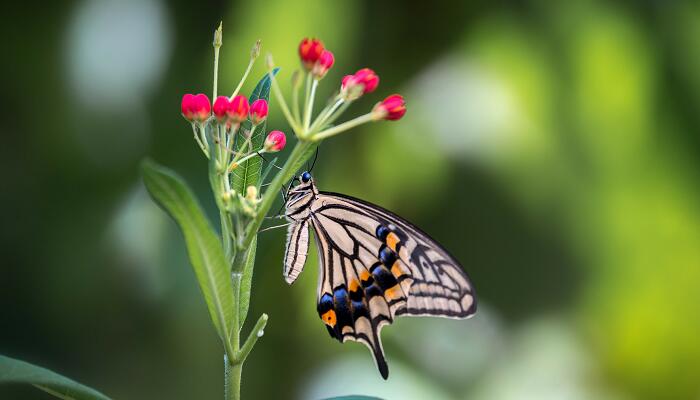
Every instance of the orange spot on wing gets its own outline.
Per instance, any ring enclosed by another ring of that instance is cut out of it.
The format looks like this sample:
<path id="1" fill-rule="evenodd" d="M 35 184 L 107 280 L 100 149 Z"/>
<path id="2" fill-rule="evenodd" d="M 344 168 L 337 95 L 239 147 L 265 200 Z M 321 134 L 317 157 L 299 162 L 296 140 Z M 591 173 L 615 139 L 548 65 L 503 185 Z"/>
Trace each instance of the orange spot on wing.
<path id="1" fill-rule="evenodd" d="M 384 291 L 385 298 L 387 298 L 391 300 L 397 299 L 402 297 L 402 291 L 399 284 L 396 285 Z"/>
<path id="2" fill-rule="evenodd" d="M 324 322 L 325 323 L 333 328 L 336 324 L 336 315 L 334 310 L 329 310 L 321 316 L 321 318 Z"/>
<path id="3" fill-rule="evenodd" d="M 388 247 L 394 251 L 396 251 L 396 247 L 400 240 L 398 236 L 394 233 L 392 232 L 387 235 L 386 239 L 386 243 Z"/>
<path id="4" fill-rule="evenodd" d="M 359 282 L 356 280 L 351 280 L 349 283 L 349 290 L 352 292 L 357 290 L 359 286 Z"/>
<path id="5" fill-rule="evenodd" d="M 367 270 L 363 270 L 360 275 L 360 279 L 363 281 L 367 281 L 369 278 L 369 272 Z"/>
<path id="6" fill-rule="evenodd" d="M 402 275 L 406 274 L 406 272 L 402 266 L 401 261 L 397 260 L 393 265 L 391 269 L 391 271 L 394 276 L 394 277 L 398 278 Z"/>

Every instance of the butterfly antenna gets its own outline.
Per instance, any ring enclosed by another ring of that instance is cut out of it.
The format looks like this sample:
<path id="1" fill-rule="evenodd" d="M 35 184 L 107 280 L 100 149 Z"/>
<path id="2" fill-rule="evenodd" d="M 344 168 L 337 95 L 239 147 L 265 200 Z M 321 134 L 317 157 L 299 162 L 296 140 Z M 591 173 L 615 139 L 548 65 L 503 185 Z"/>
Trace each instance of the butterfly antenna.
<path id="1" fill-rule="evenodd" d="M 310 168 L 308 168 L 308 170 L 310 173 L 313 169 L 317 160 L 319 153 L 319 147 L 317 146 L 316 148 L 315 155 Z"/>
<path id="2" fill-rule="evenodd" d="M 278 170 L 282 170 L 283 168 L 273 163 L 271 165 L 270 162 L 258 151 L 257 150 L 257 155 L 261 158 L 267 163 L 278 169 Z"/>
<path id="3" fill-rule="evenodd" d="M 291 224 L 292 223 L 286 223 L 284 224 L 283 224 L 272 226 L 259 230 L 258 233 L 264 232 L 267 231 L 274 229 L 285 227 Z"/>

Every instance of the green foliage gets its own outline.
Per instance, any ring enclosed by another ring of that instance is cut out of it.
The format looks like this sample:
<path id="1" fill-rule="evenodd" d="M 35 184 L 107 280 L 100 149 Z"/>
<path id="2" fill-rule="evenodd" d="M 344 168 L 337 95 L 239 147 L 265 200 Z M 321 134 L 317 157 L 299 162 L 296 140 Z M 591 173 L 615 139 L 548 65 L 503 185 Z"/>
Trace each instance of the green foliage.
<path id="1" fill-rule="evenodd" d="M 109 398 L 96 390 L 81 384 L 61 375 L 44 368 L 19 360 L 0 355 L 0 384 L 30 384 L 56 397 L 69 400 L 109 400 Z"/>
<path id="2" fill-rule="evenodd" d="M 191 191 L 182 180 L 172 171 L 161 166 L 150 160 L 145 160 L 142 165 L 142 170 L 144 182 L 149 192 L 153 198 L 177 223 L 184 235 L 190 259 L 204 296 L 213 322 L 222 340 L 227 341 L 233 315 L 233 299 L 232 286 L 229 274 L 229 266 L 225 258 L 221 243 Z"/>

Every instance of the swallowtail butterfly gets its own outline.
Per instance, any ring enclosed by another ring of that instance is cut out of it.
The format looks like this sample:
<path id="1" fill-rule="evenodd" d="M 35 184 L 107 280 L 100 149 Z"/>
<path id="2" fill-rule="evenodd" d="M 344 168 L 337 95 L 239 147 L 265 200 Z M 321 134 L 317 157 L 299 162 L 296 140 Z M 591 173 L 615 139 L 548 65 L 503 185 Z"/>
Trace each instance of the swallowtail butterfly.
<path id="1" fill-rule="evenodd" d="M 309 171 L 300 175 L 300 183 L 288 191 L 285 216 L 290 221 L 284 264 L 284 278 L 290 284 L 294 282 L 304 267 L 309 247 L 309 228 L 313 228 L 320 264 L 318 284 L 317 310 L 331 336 L 341 342 L 349 340 L 364 343 L 371 351 L 380 373 L 385 380 L 389 375 L 380 337 L 380 330 L 399 316 L 434 316 L 463 319 L 472 316 L 476 310 L 476 296 L 470 280 L 457 260 L 435 241 L 415 226 L 387 210 L 352 197 L 318 190 Z"/>

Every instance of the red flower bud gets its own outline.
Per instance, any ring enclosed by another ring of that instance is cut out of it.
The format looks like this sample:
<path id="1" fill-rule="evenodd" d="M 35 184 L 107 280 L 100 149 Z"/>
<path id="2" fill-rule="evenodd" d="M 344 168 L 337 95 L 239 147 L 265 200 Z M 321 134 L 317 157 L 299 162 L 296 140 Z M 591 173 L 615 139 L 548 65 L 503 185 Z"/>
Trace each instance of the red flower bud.
<path id="1" fill-rule="evenodd" d="M 332 52 L 324 49 L 314 67 L 312 72 L 317 79 L 322 79 L 333 65 L 334 63 L 334 56 Z"/>
<path id="2" fill-rule="evenodd" d="M 222 121 L 227 117 L 227 113 L 230 107 L 230 102 L 228 96 L 220 96 L 216 98 L 213 107 L 213 112 L 217 119 L 217 120 Z"/>
<path id="3" fill-rule="evenodd" d="M 395 94 L 389 96 L 375 106 L 372 112 L 376 115 L 375 119 L 397 120 L 403 117 L 406 112 L 405 100 L 401 95 Z"/>
<path id="4" fill-rule="evenodd" d="M 323 43 L 317 39 L 304 38 L 301 42 L 298 49 L 300 58 L 303 64 L 307 70 L 311 70 L 321 55 L 324 49 Z"/>
<path id="5" fill-rule="evenodd" d="M 353 100 L 361 96 L 361 95 L 373 92 L 377 87 L 379 83 L 379 78 L 374 71 L 368 68 L 359 69 L 354 75 L 347 75 L 343 78 L 341 87 L 345 94 L 346 98 Z"/>
<path id="6" fill-rule="evenodd" d="M 251 104 L 250 111 L 250 117 L 254 125 L 258 125 L 265 120 L 268 114 L 268 102 L 264 99 L 258 99 Z"/>
<path id="7" fill-rule="evenodd" d="M 344 89 L 348 86 L 348 84 L 353 77 L 353 75 L 345 75 L 342 79 L 341 84 L 341 88 Z"/>
<path id="8" fill-rule="evenodd" d="M 250 106 L 246 97 L 242 95 L 236 95 L 231 101 L 227 113 L 228 117 L 234 122 L 239 123 L 243 121 L 247 118 Z"/>
<path id="9" fill-rule="evenodd" d="M 281 150 L 285 147 L 286 143 L 286 137 L 284 133 L 280 131 L 276 130 L 270 132 L 267 137 L 264 143 L 264 147 L 265 151 L 270 152 L 277 152 Z"/>
<path id="10" fill-rule="evenodd" d="M 357 71 L 354 75 L 353 81 L 357 84 L 364 84 L 364 89 L 363 94 L 371 93 L 376 89 L 379 83 L 379 78 L 374 71 L 368 68 L 364 68 Z"/>
<path id="11" fill-rule="evenodd" d="M 192 121 L 196 120 L 202 122 L 209 118 L 211 111 L 211 105 L 208 97 L 204 94 L 199 94 L 195 95 L 189 94 L 185 94 L 182 99 L 181 104 L 181 110 L 182 114 L 187 120 Z"/>

